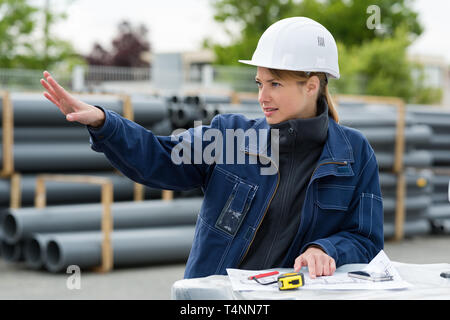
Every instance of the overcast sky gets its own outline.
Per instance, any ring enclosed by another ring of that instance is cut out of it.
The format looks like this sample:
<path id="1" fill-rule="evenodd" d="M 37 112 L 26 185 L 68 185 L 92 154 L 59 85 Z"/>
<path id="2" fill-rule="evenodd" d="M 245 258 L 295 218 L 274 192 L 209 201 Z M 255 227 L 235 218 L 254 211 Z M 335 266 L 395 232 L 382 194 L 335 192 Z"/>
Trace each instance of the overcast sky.
<path id="1" fill-rule="evenodd" d="M 68 18 L 59 24 L 55 32 L 61 37 L 71 41 L 80 52 L 88 53 L 96 41 L 108 48 L 112 37 L 116 34 L 119 21 L 126 19 L 134 24 L 143 23 L 149 28 L 149 40 L 153 48 L 153 52 L 191 51 L 199 48 L 203 39 L 209 36 L 225 44 L 228 38 L 213 18 L 213 11 L 208 0 L 77 0 L 67 5 L 67 1 L 53 0 L 51 5 L 67 9 Z M 448 35 L 450 28 L 450 20 L 448 16 L 450 12 L 450 0 L 416 0 L 414 4 L 425 30 L 421 37 L 411 46 L 410 52 L 445 56 L 446 62 L 450 64 L 450 41 Z M 39 3 L 45 0 L 34 0 Z"/>

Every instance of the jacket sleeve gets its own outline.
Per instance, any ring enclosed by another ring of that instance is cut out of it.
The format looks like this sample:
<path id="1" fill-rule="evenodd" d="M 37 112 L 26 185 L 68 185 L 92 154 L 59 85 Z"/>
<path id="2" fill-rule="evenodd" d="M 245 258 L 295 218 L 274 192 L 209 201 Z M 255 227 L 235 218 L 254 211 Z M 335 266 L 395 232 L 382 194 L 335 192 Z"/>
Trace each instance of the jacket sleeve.
<path id="1" fill-rule="evenodd" d="M 383 205 L 379 181 L 378 166 L 375 155 L 371 147 L 367 146 L 369 153 L 368 161 L 366 163 L 360 173 L 355 191 L 353 204 L 349 209 L 344 225 L 341 226 L 341 231 L 328 237 L 316 240 L 305 245 L 301 250 L 303 253 L 310 245 L 318 245 L 330 256 L 335 260 L 337 267 L 345 264 L 354 263 L 369 263 L 377 253 L 382 250 L 384 245 L 383 222 Z"/>
<path id="2" fill-rule="evenodd" d="M 209 169 L 209 165 L 197 156 L 203 151 L 201 138 L 204 131 L 211 127 L 218 127 L 219 117 L 215 117 L 209 126 L 201 126 L 194 129 L 192 128 L 176 135 L 166 136 L 156 136 L 150 131 L 134 122 L 124 118 L 112 111 L 96 106 L 105 112 L 105 121 L 102 127 L 97 129 L 87 125 L 90 136 L 91 150 L 104 153 L 107 158 L 112 165 L 130 179 L 147 186 L 155 188 L 175 190 L 185 190 L 203 186 L 206 173 Z"/>

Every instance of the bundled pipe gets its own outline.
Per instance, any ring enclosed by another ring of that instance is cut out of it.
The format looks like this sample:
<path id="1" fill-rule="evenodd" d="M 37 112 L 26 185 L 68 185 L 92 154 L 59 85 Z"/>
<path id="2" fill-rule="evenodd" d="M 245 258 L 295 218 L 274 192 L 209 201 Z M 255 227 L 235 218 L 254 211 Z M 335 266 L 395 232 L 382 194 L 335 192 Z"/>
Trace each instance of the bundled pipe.
<path id="1" fill-rule="evenodd" d="M 432 188 L 435 183 L 436 178 L 430 170 L 420 170 L 420 172 L 416 172 L 416 170 L 411 170 L 409 169 L 405 171 L 405 182 L 408 192 L 413 191 L 425 191 L 428 195 L 432 190 Z M 379 175 L 380 186 L 382 190 L 396 190 L 397 184 L 397 177 L 395 174 L 387 172 L 380 172 Z"/>
<path id="2" fill-rule="evenodd" d="M 377 145 L 395 145 L 396 135 L 396 128 L 387 127 L 389 128 L 361 128 L 361 131 L 365 136 L 368 140 L 372 146 Z M 426 125 L 416 125 L 409 127 L 405 128 L 405 144 L 416 144 L 420 143 L 424 144 L 429 143 L 432 138 L 432 131 L 430 127 Z"/>
<path id="3" fill-rule="evenodd" d="M 44 127 L 53 126 L 74 126 L 74 124 L 66 121 L 65 116 L 49 101 L 41 93 L 10 93 L 11 100 L 14 112 L 14 126 L 40 126 Z M 150 125 L 158 122 L 166 118 L 168 113 L 166 101 L 164 98 L 152 97 L 136 97 L 131 100 L 133 108 L 135 120 L 140 124 Z M 113 111 L 122 115 L 124 107 L 123 101 L 119 96 L 105 95 L 74 95 L 78 98 L 91 105 L 97 105 Z M 0 100 L 0 105 L 2 108 L 2 103 Z"/>
<path id="4" fill-rule="evenodd" d="M 447 203 L 433 203 L 428 213 L 428 218 L 430 219 L 433 229 L 434 233 L 446 233 L 450 231 L 450 205 L 447 198 Z"/>
<path id="5" fill-rule="evenodd" d="M 194 121 L 198 121 L 202 120 L 203 116 L 202 109 L 195 105 L 185 104 L 178 104 L 177 106 L 172 108 L 170 112 L 171 117 L 171 121 L 174 128 L 186 128 L 194 126 Z"/>
<path id="6" fill-rule="evenodd" d="M 418 151 L 420 150 L 413 150 L 403 155 L 403 160 L 404 166 L 417 167 L 431 167 L 433 163 L 433 155 L 428 151 L 424 150 Z M 394 158 L 394 153 L 380 152 L 375 151 L 375 153 L 378 164 L 380 169 L 385 170 L 392 169 L 394 162 L 395 156 Z"/>
<path id="7" fill-rule="evenodd" d="M 49 205 L 61 204 L 99 202 L 101 201 L 101 195 L 99 186 L 95 185 L 80 183 L 67 183 L 55 181 L 48 181 L 46 184 L 46 203 Z M 114 201 L 129 201 L 133 200 L 134 194 L 134 182 L 125 176 L 113 173 L 106 172 L 102 173 L 95 172 L 83 173 L 79 173 L 94 176 L 109 178 L 113 185 L 114 195 Z M 36 187 L 36 174 L 22 174 L 20 182 L 21 198 L 21 206 L 34 206 Z M 0 180 L 0 206 L 7 207 L 10 205 L 10 193 L 11 183 L 10 179 L 4 178 Z M 144 189 L 144 197 L 147 199 L 161 199 L 161 190 L 147 187 Z"/>
<path id="8" fill-rule="evenodd" d="M 3 236 L 5 241 L 9 243 L 15 243 L 35 233 L 63 232 L 76 231 L 100 230 L 101 226 L 102 207 L 101 204 L 85 204 L 81 205 L 51 206 L 41 209 L 32 208 L 10 209 L 7 210 L 2 227 Z M 202 202 L 202 198 L 192 198 L 190 199 L 176 199 L 172 201 L 156 200 L 137 202 L 127 202 L 113 203 L 112 208 L 113 225 L 114 229 L 118 229 L 151 227 L 173 225 L 191 225 L 195 224 Z"/>
<path id="9" fill-rule="evenodd" d="M 408 197 L 405 200 L 405 207 L 408 212 L 422 212 L 426 210 L 430 207 L 432 202 L 430 195 L 418 195 L 420 196 Z M 396 206 L 396 198 L 391 198 L 383 197 L 383 208 L 385 216 L 389 216 L 395 212 Z"/>
<path id="10" fill-rule="evenodd" d="M 104 155 L 91 150 L 88 143 L 62 143 L 19 143 L 14 144 L 14 166 L 16 171 L 24 173 L 39 172 L 53 172 L 70 171 L 93 170 L 107 170 L 112 171 L 113 168 Z M 0 165 L 3 165 L 3 160 L 1 160 Z M 1 151 L 0 153 L 0 159 L 2 159 Z"/>
<path id="11" fill-rule="evenodd" d="M 11 93 L 10 97 L 14 112 L 14 126 L 41 126 L 43 127 L 59 125 L 66 126 L 74 126 L 69 122 L 67 122 L 64 115 L 58 111 L 57 107 L 50 102 L 41 93 Z M 115 96 L 90 96 L 82 100 L 91 105 L 107 105 L 109 109 L 119 113 L 121 113 L 123 108 L 121 100 Z"/>
<path id="12" fill-rule="evenodd" d="M 114 231 L 111 236 L 113 252 L 113 261 L 114 267 L 124 267 L 153 264 L 162 263 L 185 262 L 189 254 L 193 239 L 195 227 L 191 226 L 178 226 L 176 227 L 168 227 Z M 83 269 L 101 265 L 101 248 L 102 236 L 101 232 L 81 232 L 79 233 L 67 233 L 50 236 L 46 246 L 45 261 L 45 267 L 52 272 L 58 272 L 65 271 L 69 265 L 76 265 Z"/>
<path id="13" fill-rule="evenodd" d="M 431 231 L 431 225 L 427 219 L 418 219 L 416 220 L 406 220 L 403 227 L 405 236 L 413 236 L 429 234 Z M 395 224 L 392 222 L 384 222 L 384 238 L 392 238 L 395 234 Z"/>

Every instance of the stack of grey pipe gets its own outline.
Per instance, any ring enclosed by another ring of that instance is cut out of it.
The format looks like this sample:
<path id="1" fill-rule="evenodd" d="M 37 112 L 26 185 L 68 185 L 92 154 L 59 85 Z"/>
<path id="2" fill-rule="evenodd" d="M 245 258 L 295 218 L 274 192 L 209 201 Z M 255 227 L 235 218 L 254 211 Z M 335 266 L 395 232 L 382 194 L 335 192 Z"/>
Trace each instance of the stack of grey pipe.
<path id="1" fill-rule="evenodd" d="M 369 141 L 375 152 L 380 172 L 380 184 L 383 197 L 384 213 L 384 231 L 387 238 L 394 236 L 395 226 L 395 212 L 397 201 L 395 175 L 392 174 L 395 160 L 396 131 L 398 115 L 398 109 L 391 105 L 340 103 L 339 108 L 341 124 L 360 130 Z M 432 156 L 429 152 L 417 148 L 418 144 L 426 144 L 431 140 L 432 131 L 429 125 L 417 123 L 411 113 L 406 113 L 405 120 L 405 129 L 404 133 L 405 145 L 403 156 L 403 162 L 406 184 L 406 196 L 404 200 L 405 212 L 404 235 L 408 236 L 431 233 L 431 225 L 429 219 L 429 210 L 432 200 L 432 184 L 433 172 L 427 169 L 432 166 Z M 388 176 L 395 179 L 394 185 L 388 180 Z"/>
<path id="2" fill-rule="evenodd" d="M 78 123 L 71 123 L 67 121 L 62 113 L 40 93 L 10 93 L 14 116 L 14 163 L 15 171 L 21 173 L 22 206 L 33 206 L 36 173 L 58 173 L 100 175 L 110 178 L 114 185 L 114 200 L 119 201 L 133 200 L 133 183 L 128 178 L 112 173 L 113 168 L 103 154 L 92 151 L 89 145 L 89 135 L 86 127 Z M 150 96 L 133 96 L 131 100 L 135 122 L 159 135 L 169 135 L 172 131 L 172 123 L 169 114 L 170 103 L 169 98 Z M 47 182 L 47 204 L 61 204 L 87 202 L 98 202 L 100 198 L 99 188 L 95 186 L 88 186 L 84 184 L 70 184 L 58 182 Z M 120 97 L 108 95 L 80 95 L 79 98 L 89 104 L 101 106 L 123 115 L 123 102 Z M 2 178 L 0 182 L 0 207 L 9 207 L 10 189 L 10 179 Z M 162 195 L 158 189 L 145 188 L 145 198 L 158 198 Z M 0 167 L 3 160 L 0 147 Z M 0 99 L 0 109 L 3 103 Z M 0 122 L 2 116 L 0 111 Z"/>
<path id="3" fill-rule="evenodd" d="M 418 143 L 417 148 L 429 153 L 432 159 L 432 166 L 434 174 L 432 183 L 433 187 L 432 202 L 429 212 L 430 220 L 432 223 L 433 231 L 437 233 L 450 233 L 450 213 L 449 192 L 450 170 L 450 110 L 439 107 L 435 107 L 419 105 L 408 105 L 408 111 L 414 118 L 416 122 L 430 127 L 433 133 L 431 139 L 426 143 Z"/>
<path id="4" fill-rule="evenodd" d="M 100 204 L 79 204 L 81 205 L 51 206 L 41 209 L 30 208 L 6 209 L 0 213 L 0 231 L 3 235 L 1 246 L 3 258 L 10 262 L 20 262 L 24 260 L 27 267 L 34 269 L 45 269 L 51 272 L 64 272 L 69 265 L 76 265 L 83 269 L 87 269 L 101 265 L 101 244 L 102 240 L 101 225 L 102 208 Z M 186 198 L 169 201 L 159 200 L 150 200 L 139 202 L 121 202 L 112 204 L 112 212 L 114 229 L 112 235 L 113 259 L 115 268 L 162 263 L 185 262 L 191 248 L 197 216 L 201 206 L 202 198 Z"/>

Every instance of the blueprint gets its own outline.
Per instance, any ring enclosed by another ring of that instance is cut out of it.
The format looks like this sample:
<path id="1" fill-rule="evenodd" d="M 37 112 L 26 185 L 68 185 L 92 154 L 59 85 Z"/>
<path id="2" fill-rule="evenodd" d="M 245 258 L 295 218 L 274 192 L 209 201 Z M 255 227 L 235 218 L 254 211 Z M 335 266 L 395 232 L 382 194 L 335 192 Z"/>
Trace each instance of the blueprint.
<path id="1" fill-rule="evenodd" d="M 383 273 L 394 277 L 392 281 L 375 282 L 349 277 L 346 272 L 336 272 L 331 276 L 323 276 L 311 279 L 306 268 L 302 268 L 301 272 L 304 274 L 305 281 L 305 285 L 295 290 L 362 290 L 405 289 L 411 286 L 411 284 L 403 280 L 383 250 L 381 250 L 368 265 L 363 268 L 362 271 Z M 277 283 L 265 285 L 260 284 L 253 280 L 249 280 L 247 277 L 276 270 L 281 273 L 294 272 L 294 269 L 274 269 L 258 270 L 226 269 L 234 291 L 279 291 Z M 262 278 L 260 282 L 268 283 L 277 280 L 278 274 L 270 277 Z"/>

